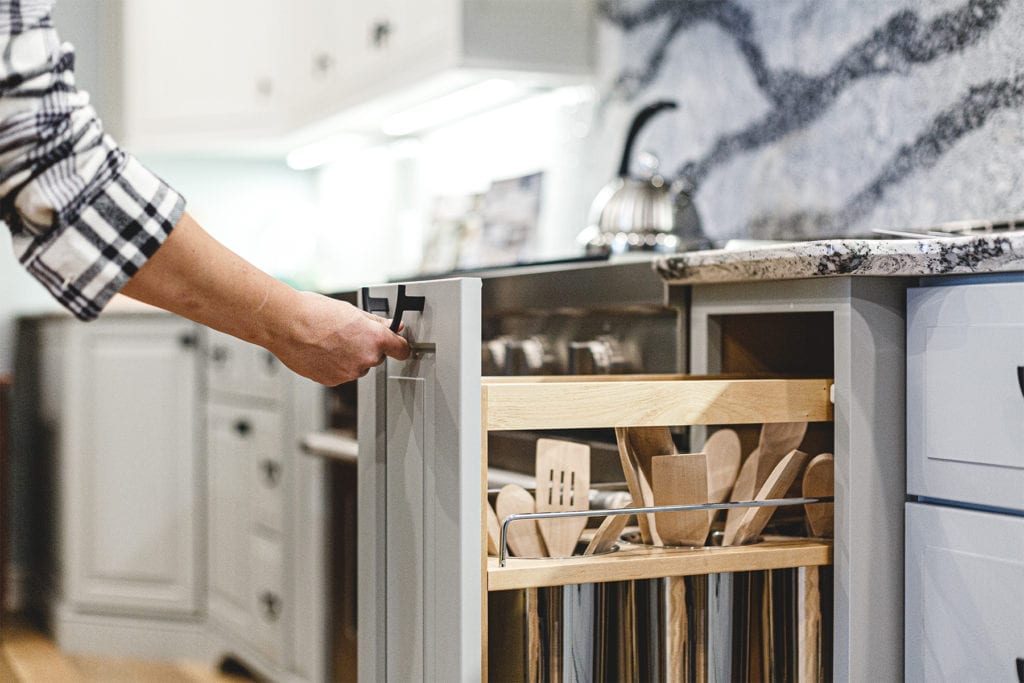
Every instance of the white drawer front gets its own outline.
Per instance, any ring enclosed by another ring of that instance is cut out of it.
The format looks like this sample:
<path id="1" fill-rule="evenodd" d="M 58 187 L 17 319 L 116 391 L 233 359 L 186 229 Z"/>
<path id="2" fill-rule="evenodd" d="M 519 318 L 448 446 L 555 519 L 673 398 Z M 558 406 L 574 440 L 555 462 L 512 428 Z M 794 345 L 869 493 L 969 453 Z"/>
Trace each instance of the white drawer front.
<path id="1" fill-rule="evenodd" d="M 908 492 L 917 495 L 1024 510 L 1024 394 L 1020 374 L 1024 364 L 1024 283 L 911 289 L 908 294 L 908 319 L 907 406 Z"/>
<path id="2" fill-rule="evenodd" d="M 906 604 L 906 680 L 911 681 L 977 681 L 1016 680 L 1018 658 L 1024 658 L 1024 631 L 1021 627 L 1021 616 L 1024 612 L 1024 518 L 910 503 L 907 507 Z"/>

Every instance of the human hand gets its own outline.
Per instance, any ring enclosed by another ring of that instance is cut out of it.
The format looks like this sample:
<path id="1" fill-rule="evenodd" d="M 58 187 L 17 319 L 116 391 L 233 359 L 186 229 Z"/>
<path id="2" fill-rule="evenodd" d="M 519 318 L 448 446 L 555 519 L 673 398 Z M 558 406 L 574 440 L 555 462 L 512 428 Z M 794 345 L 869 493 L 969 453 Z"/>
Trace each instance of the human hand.
<path id="1" fill-rule="evenodd" d="M 382 363 L 387 356 L 400 360 L 408 359 L 410 352 L 408 343 L 403 337 L 390 331 L 387 320 L 359 309 L 348 303 L 310 292 L 298 292 L 297 307 L 292 313 L 286 333 L 266 345 L 285 365 L 295 372 L 322 384 L 332 386 L 353 380 L 366 374 L 370 368 Z"/>

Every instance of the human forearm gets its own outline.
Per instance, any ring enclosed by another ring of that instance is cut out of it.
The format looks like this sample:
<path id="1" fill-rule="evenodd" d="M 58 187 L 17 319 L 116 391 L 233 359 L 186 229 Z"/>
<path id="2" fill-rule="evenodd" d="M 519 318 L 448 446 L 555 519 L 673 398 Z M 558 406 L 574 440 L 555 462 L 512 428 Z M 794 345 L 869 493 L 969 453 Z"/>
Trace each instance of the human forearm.
<path id="1" fill-rule="evenodd" d="M 408 347 L 403 338 L 390 332 L 381 318 L 367 314 L 347 304 L 315 294 L 299 292 L 259 270 L 212 238 L 186 213 L 161 247 L 125 286 L 122 291 L 126 295 L 267 348 L 298 373 L 325 384 L 331 385 L 354 379 L 388 355 L 404 359 L 408 354 Z"/>

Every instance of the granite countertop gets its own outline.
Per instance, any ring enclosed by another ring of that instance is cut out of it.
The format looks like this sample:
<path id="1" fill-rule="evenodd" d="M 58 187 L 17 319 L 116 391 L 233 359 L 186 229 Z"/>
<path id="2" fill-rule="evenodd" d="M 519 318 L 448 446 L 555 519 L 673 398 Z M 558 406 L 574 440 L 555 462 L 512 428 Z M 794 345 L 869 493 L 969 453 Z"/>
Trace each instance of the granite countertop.
<path id="1" fill-rule="evenodd" d="M 664 257 L 654 262 L 655 271 L 669 284 L 690 284 L 763 280 L 778 280 L 850 275 L 873 276 L 919 276 L 1024 271 L 1024 230 L 984 235 L 898 239 L 839 239 L 764 246 L 750 249 L 697 251 Z"/>

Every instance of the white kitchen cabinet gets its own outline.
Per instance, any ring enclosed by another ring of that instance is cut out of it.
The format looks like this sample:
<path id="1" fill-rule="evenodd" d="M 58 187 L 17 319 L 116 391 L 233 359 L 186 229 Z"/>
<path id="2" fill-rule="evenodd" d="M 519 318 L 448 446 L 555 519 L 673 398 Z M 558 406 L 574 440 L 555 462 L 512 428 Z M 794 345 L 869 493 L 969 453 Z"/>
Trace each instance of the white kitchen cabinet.
<path id="1" fill-rule="evenodd" d="M 1024 304 L 1024 282 L 911 288 L 907 293 L 907 472 L 908 494 L 1018 510 L 1024 509 Z"/>
<path id="2" fill-rule="evenodd" d="M 297 53 L 298 107 L 295 119 L 299 125 L 321 121 L 340 113 L 335 124 L 342 127 L 378 133 L 382 118 L 489 78 L 519 78 L 532 85 L 580 80 L 592 71 L 593 3 L 583 0 L 386 0 L 370 3 L 353 0 L 309 0 L 299 5 L 298 34 L 308 36 Z"/>
<path id="3" fill-rule="evenodd" d="M 199 502 L 197 387 L 197 347 L 193 324 L 176 318 L 143 315 L 106 318 L 86 326 L 69 320 L 50 320 L 43 329 L 48 349 L 43 361 L 58 367 L 43 368 L 43 376 L 59 383 L 44 390 L 58 397 L 57 422 L 62 594 L 58 632 L 64 619 L 71 623 L 84 614 L 193 621 L 202 611 L 202 574 L 198 565 L 203 519 L 195 513 Z"/>
<path id="4" fill-rule="evenodd" d="M 133 0 L 122 3 L 123 48 L 122 73 L 124 142 L 133 149 L 165 151 L 187 146 L 217 146 L 279 134 L 286 124 L 289 104 L 288 52 L 295 39 L 288 27 L 289 4 L 272 0 L 220 0 L 211 3 L 200 0 Z"/>
<path id="5" fill-rule="evenodd" d="M 177 1 L 135 0 L 123 3 L 121 21 L 123 26 L 121 92 L 123 103 L 123 142 L 134 151 L 162 152 L 216 150 L 279 152 L 297 142 L 341 130 L 378 131 L 382 117 L 491 77 L 525 77 L 531 85 L 553 82 L 577 82 L 592 71 L 592 4 L 587 0 L 303 0 L 292 3 L 264 0 Z"/>
<path id="6" fill-rule="evenodd" d="M 908 503 L 906 507 L 906 681 L 1017 681 L 1024 666 L 1024 631 L 1021 627 L 1021 616 L 1024 612 L 1024 518 L 956 508 Z"/>
<path id="7" fill-rule="evenodd" d="M 322 427 L 323 398 L 318 386 L 289 372 L 278 360 L 261 348 L 209 330 L 205 335 L 207 394 L 207 496 L 209 515 L 208 560 L 210 625 L 216 635 L 221 653 L 236 656 L 272 680 L 296 676 L 301 680 L 323 680 L 328 659 L 323 626 L 325 615 L 323 560 L 325 533 L 322 463 L 300 455 L 298 445 L 302 434 Z"/>

